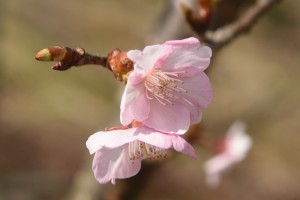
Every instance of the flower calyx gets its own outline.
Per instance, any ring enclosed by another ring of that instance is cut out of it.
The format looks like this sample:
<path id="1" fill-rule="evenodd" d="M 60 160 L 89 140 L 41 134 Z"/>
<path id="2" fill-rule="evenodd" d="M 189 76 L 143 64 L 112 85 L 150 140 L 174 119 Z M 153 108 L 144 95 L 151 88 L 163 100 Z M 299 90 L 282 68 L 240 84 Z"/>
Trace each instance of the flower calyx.
<path id="1" fill-rule="evenodd" d="M 126 84 L 128 78 L 129 72 L 131 72 L 133 70 L 134 64 L 127 56 L 127 52 L 123 52 L 119 49 L 117 48 L 108 54 L 107 58 L 107 62 L 106 64 L 108 68 L 112 71 L 114 75 L 117 79 L 118 80 Z"/>

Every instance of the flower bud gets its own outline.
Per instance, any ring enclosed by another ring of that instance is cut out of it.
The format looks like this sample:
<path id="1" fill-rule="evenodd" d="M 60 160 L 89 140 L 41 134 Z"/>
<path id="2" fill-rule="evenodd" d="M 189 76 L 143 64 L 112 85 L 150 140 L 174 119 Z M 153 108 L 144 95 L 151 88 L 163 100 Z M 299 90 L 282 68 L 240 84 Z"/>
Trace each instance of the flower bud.
<path id="1" fill-rule="evenodd" d="M 57 46 L 52 47 L 46 48 L 40 51 L 36 54 L 35 59 L 41 61 L 59 61 L 63 60 L 65 56 L 67 51 L 66 48 L 61 47 Z"/>
<path id="2" fill-rule="evenodd" d="M 111 69 L 115 76 L 118 80 L 123 82 L 126 83 L 127 79 L 127 73 L 133 70 L 133 63 L 127 56 L 127 52 L 123 52 L 119 49 L 117 48 L 108 54 L 107 61 L 107 66 Z"/>

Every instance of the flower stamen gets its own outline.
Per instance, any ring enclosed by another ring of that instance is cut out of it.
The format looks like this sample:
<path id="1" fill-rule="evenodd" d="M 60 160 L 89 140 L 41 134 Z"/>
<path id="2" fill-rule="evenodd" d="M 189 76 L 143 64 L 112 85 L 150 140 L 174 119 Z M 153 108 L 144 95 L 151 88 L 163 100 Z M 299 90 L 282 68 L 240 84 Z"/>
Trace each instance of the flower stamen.
<path id="1" fill-rule="evenodd" d="M 151 160 L 156 160 L 162 158 L 166 158 L 167 154 L 165 149 L 162 149 L 160 148 L 138 140 L 136 140 L 134 141 L 129 143 L 128 149 L 129 151 L 129 158 L 132 163 L 133 164 L 135 160 L 141 160 L 144 158 Z"/>
<path id="2" fill-rule="evenodd" d="M 159 70 L 155 69 L 148 73 L 145 80 L 146 96 L 149 99 L 156 99 L 160 104 L 165 105 L 174 105 L 175 100 L 180 98 L 180 94 L 179 96 L 178 93 L 187 93 L 188 91 L 178 85 L 184 85 L 184 81 L 183 81 L 179 78 L 180 74 L 187 73 L 186 71 L 170 72 L 166 72 Z"/>

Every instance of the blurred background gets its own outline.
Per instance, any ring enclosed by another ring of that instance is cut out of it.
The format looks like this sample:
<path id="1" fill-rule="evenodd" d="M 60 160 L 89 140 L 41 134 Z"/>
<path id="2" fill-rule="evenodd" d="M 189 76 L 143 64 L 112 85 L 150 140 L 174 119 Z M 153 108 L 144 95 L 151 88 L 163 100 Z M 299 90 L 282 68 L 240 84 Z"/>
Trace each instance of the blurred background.
<path id="1" fill-rule="evenodd" d="M 79 0 L 73 1 L 69 0 L 61 1 L 11 0 L 0 2 L 0 40 L 1 44 L 0 65 L 0 200 L 52 200 L 75 199 L 76 190 L 83 190 L 87 194 L 80 199 L 88 199 L 89 194 L 102 190 L 104 194 L 93 199 L 113 199 L 113 191 L 116 186 L 109 184 L 102 186 L 95 182 L 91 168 L 92 159 L 85 146 L 85 142 L 89 135 L 104 128 L 119 125 L 119 109 L 120 99 L 124 86 L 115 80 L 111 72 L 98 66 L 87 66 L 62 72 L 51 70 L 52 63 L 37 62 L 33 56 L 43 48 L 56 45 L 74 47 L 80 46 L 93 54 L 105 55 L 110 51 L 117 47 L 123 50 L 140 49 L 160 18 L 165 2 L 157 0 L 148 1 L 130 0 L 123 1 Z M 283 1 L 257 23 L 249 34 L 240 37 L 215 55 L 209 74 L 214 88 L 214 101 L 204 113 L 205 132 L 213 137 L 222 137 L 231 123 L 238 119 L 244 120 L 248 126 L 247 130 L 253 139 L 254 144 L 247 158 L 224 175 L 220 186 L 215 191 L 206 186 L 202 168 L 203 162 L 212 155 L 199 146 L 195 146 L 200 159 L 195 161 L 181 155 L 163 165 L 141 193 L 139 199 L 147 200 L 154 199 L 165 200 L 198 199 L 295 200 L 300 199 L 300 122 L 300 76 L 300 17 L 298 9 L 300 5 L 299 1 Z M 85 180 L 77 180 L 83 170 L 86 174 Z"/>

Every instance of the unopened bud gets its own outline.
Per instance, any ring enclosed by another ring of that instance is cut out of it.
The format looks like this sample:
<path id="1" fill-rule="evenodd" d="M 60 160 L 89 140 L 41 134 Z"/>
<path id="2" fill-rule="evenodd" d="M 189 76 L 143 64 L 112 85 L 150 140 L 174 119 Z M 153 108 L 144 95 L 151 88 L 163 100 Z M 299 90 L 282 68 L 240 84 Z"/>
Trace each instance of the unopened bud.
<path id="1" fill-rule="evenodd" d="M 119 49 L 116 49 L 109 53 L 109 54 L 107 58 L 107 66 L 111 69 L 115 76 L 118 80 L 123 82 L 126 83 L 127 79 L 127 73 L 133 70 L 133 63 L 127 56 L 127 52 L 123 52 Z"/>
<path id="2" fill-rule="evenodd" d="M 195 31 L 200 35 L 204 33 L 207 29 L 209 25 L 210 20 L 212 15 L 213 9 L 212 5 L 211 0 L 198 0 L 198 13 L 194 11 L 194 9 L 186 4 L 185 3 L 181 3 L 180 6 L 186 20 L 194 31 Z"/>
<path id="3" fill-rule="evenodd" d="M 212 14 L 213 11 L 212 2 L 211 0 L 199 0 L 199 13 L 200 21 L 204 23 L 208 23 Z"/>
<path id="4" fill-rule="evenodd" d="M 59 61 L 63 60 L 67 52 L 66 48 L 61 47 L 57 46 L 53 46 L 55 47 L 50 47 L 42 50 L 38 52 L 35 56 L 35 59 L 41 61 Z"/>

